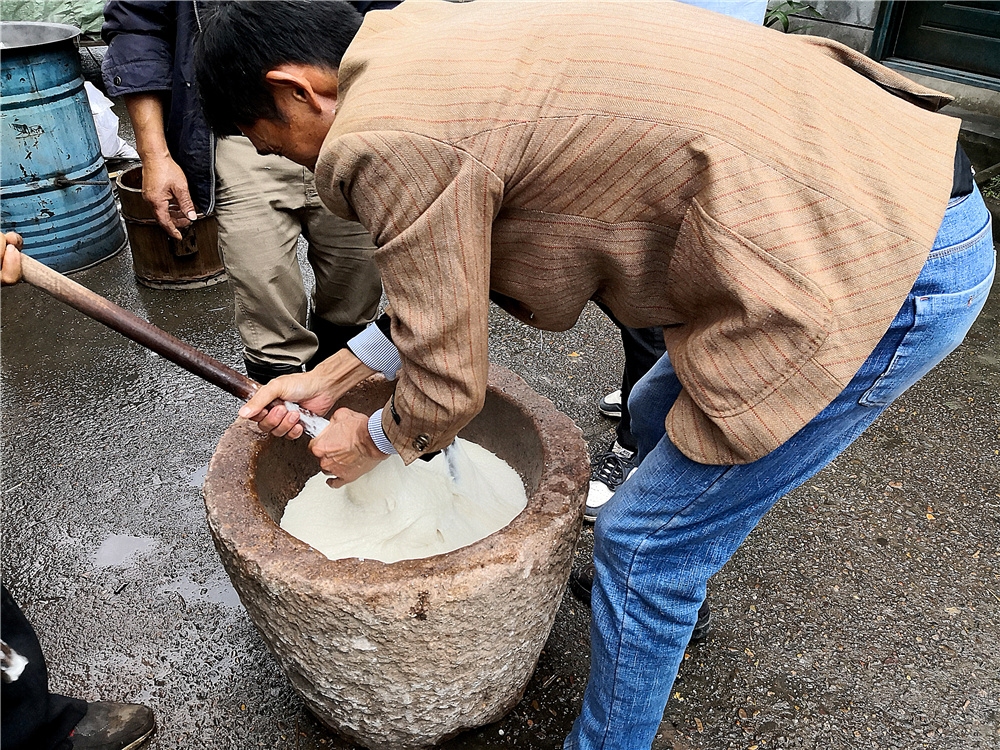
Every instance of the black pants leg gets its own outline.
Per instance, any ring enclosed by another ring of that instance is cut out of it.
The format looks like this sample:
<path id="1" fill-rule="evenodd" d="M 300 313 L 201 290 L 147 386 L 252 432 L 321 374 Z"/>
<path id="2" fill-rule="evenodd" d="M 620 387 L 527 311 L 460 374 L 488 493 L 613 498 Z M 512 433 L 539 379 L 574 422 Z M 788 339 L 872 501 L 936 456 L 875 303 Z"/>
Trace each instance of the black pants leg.
<path id="1" fill-rule="evenodd" d="M 72 744 L 68 738 L 70 733 L 87 712 L 86 701 L 53 694 L 48 691 L 47 669 L 40 645 L 32 627 L 4 585 L 0 594 L 0 637 L 9 647 L 29 661 L 16 681 L 8 682 L 5 676 L 0 689 L 0 711 L 2 718 L 0 729 L 0 749 L 5 750 L 71 750 Z"/>
<path id="2" fill-rule="evenodd" d="M 346 347 L 349 340 L 366 329 L 366 325 L 335 325 L 314 315 L 310 321 L 310 329 L 318 336 L 318 347 L 317 351 L 305 366 L 306 371 L 311 370 L 320 363 L 341 349 Z"/>
<path id="3" fill-rule="evenodd" d="M 621 333 L 625 359 L 621 388 L 622 392 L 622 416 L 616 430 L 618 443 L 631 450 L 636 450 L 636 442 L 631 432 L 631 422 L 627 404 L 628 398 L 634 385 L 658 360 L 666 352 L 661 327 L 654 327 L 637 329 L 627 327 L 620 323 L 607 308 L 600 304 L 599 306 L 619 329 Z"/>

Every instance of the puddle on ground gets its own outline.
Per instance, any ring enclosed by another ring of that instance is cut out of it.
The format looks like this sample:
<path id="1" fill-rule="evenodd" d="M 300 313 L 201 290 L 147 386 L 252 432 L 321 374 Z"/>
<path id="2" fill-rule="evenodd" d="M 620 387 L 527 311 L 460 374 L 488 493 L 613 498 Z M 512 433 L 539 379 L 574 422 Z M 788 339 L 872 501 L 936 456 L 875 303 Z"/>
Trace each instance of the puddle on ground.
<path id="1" fill-rule="evenodd" d="M 205 480 L 209 466 L 206 464 L 188 475 L 187 480 L 190 486 L 201 489 Z"/>
<path id="2" fill-rule="evenodd" d="M 199 603 L 211 603 L 229 607 L 242 607 L 237 593 L 228 579 L 212 579 L 200 584 L 187 577 L 183 577 L 170 581 L 158 589 L 159 594 L 172 593 L 178 594 L 186 604 Z"/>
<path id="3" fill-rule="evenodd" d="M 111 535 L 105 539 L 93 556 L 92 560 L 94 567 L 101 568 L 125 565 L 131 563 L 134 557 L 151 549 L 157 544 L 154 538 L 125 535 Z"/>

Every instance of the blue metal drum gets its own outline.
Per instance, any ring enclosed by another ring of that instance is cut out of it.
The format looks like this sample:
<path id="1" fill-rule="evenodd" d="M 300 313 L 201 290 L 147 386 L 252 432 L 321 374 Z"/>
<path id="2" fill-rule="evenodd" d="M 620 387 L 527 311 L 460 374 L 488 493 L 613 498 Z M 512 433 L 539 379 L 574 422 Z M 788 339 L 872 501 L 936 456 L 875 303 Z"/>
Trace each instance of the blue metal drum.
<path id="1" fill-rule="evenodd" d="M 25 253 L 61 272 L 80 270 L 112 256 L 124 247 L 127 238 L 104 163 L 84 86 L 76 41 L 80 31 L 72 26 L 46 23 L 0 22 L 0 188 L 0 226 L 5 231 L 15 231 L 23 235 Z"/>

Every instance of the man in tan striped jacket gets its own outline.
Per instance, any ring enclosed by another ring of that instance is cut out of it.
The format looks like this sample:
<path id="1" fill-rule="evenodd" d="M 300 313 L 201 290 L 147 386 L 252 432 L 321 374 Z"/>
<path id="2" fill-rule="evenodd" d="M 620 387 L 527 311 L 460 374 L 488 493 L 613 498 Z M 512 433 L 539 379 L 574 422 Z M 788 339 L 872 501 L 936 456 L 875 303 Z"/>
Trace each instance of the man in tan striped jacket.
<path id="1" fill-rule="evenodd" d="M 642 463 L 600 515 L 595 532 L 592 668 L 582 712 L 567 743 L 569 748 L 650 747 L 710 575 L 721 567 L 772 504 L 835 457 L 898 395 L 959 343 L 984 303 L 995 265 L 986 212 L 956 141 L 959 122 L 932 112 L 946 100 L 832 41 L 784 35 L 685 6 L 594 2 L 468 3 L 406 2 L 393 11 L 369 13 L 347 52 L 326 50 L 323 13 L 292 3 L 245 3 L 227 7 L 202 35 L 198 74 L 208 119 L 220 133 L 237 125 L 261 152 L 280 153 L 315 170 L 321 198 L 340 217 L 360 220 L 371 232 L 392 313 L 391 326 L 374 327 L 312 373 L 277 379 L 240 410 L 276 435 L 299 436 L 298 416 L 265 406 L 280 397 L 324 413 L 356 380 L 378 369 L 397 379 L 393 400 L 371 418 L 343 411 L 311 446 L 336 485 L 352 480 L 394 451 L 407 462 L 446 446 L 483 405 L 488 364 L 487 312 L 490 299 L 530 326 L 567 330 L 589 300 L 601 301 L 628 327 L 664 326 L 668 355 L 637 385 L 630 402 Z"/>

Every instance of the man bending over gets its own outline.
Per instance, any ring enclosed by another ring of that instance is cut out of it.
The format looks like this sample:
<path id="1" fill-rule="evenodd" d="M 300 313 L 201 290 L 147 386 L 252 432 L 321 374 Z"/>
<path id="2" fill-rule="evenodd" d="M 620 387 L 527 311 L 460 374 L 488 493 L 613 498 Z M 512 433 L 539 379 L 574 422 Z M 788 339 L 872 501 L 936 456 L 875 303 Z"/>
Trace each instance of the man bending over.
<path id="1" fill-rule="evenodd" d="M 331 53 L 323 41 L 338 24 L 336 4 L 267 2 L 226 5 L 201 34 L 196 67 L 208 121 L 220 135 L 239 127 L 261 153 L 279 153 L 315 170 L 319 196 L 336 215 L 359 221 L 373 234 L 392 324 L 374 325 L 310 373 L 280 377 L 261 389 L 240 412 L 276 435 L 300 436 L 297 414 L 266 406 L 279 397 L 325 413 L 350 386 L 378 369 L 397 381 L 393 398 L 371 418 L 342 409 L 311 447 L 336 484 L 351 481 L 396 451 L 406 463 L 446 446 L 483 405 L 488 370 L 487 313 L 490 299 L 529 325 L 550 331 L 571 328 L 588 300 L 600 302 L 628 327 L 663 326 L 667 353 L 635 387 L 632 400 L 640 466 L 601 511 L 595 529 L 591 672 L 580 714 L 566 748 L 642 748 L 652 742 L 710 576 L 720 569 L 772 505 L 835 458 L 899 395 L 959 344 L 984 304 L 996 266 L 988 216 L 956 139 L 960 122 L 933 112 L 947 100 L 833 41 L 777 33 L 680 4 L 659 15 L 647 3 L 515 3 L 482 1 L 466 4 L 407 2 L 389 12 L 370 12 L 348 49 Z"/>

